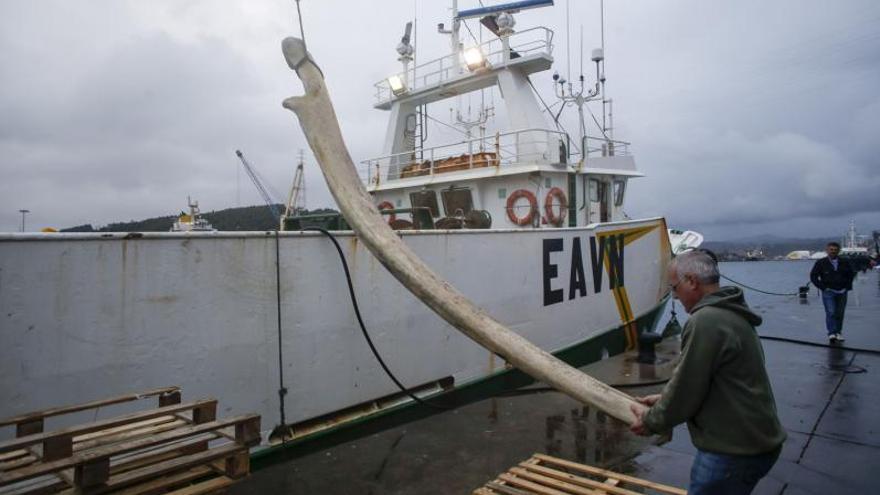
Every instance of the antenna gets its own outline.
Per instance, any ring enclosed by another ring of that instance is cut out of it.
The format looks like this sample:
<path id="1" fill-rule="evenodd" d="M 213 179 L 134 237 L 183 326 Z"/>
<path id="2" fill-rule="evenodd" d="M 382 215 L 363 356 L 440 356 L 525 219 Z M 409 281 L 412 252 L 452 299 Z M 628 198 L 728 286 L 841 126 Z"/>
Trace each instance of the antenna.
<path id="1" fill-rule="evenodd" d="M 570 44 L 570 0 L 566 0 L 566 36 L 567 46 L 566 50 L 567 60 L 567 77 L 570 82 L 571 78 L 571 67 Z"/>
<path id="2" fill-rule="evenodd" d="M 600 0 L 600 18 L 601 48 L 603 57 L 600 62 L 600 67 L 596 67 L 601 70 L 600 82 L 601 82 L 602 111 L 602 131 L 603 135 L 606 135 L 607 128 L 606 123 L 606 102 L 605 79 L 604 52 L 605 52 L 604 23 L 604 0 Z"/>

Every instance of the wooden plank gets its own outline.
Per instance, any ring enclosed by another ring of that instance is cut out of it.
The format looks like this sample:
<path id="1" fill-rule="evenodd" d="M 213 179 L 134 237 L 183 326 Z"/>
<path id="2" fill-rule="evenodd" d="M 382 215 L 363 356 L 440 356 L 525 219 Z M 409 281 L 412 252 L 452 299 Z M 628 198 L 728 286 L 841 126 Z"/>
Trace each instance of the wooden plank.
<path id="1" fill-rule="evenodd" d="M 74 444 L 73 448 L 75 452 L 81 451 L 125 441 L 132 439 L 168 431 L 185 426 L 190 423 L 180 420 L 169 421 L 158 425 L 125 431 Z"/>
<path id="2" fill-rule="evenodd" d="M 567 480 L 563 480 L 553 477 L 539 474 L 523 469 L 514 467 L 508 471 L 517 476 L 540 484 L 546 486 L 557 489 L 571 495 L 595 495 L 595 490 L 588 488 L 584 488 Z M 599 486 L 603 483 L 596 482 Z"/>
<path id="3" fill-rule="evenodd" d="M 146 481 L 154 480 L 167 474 L 205 465 L 213 460 L 226 458 L 235 455 L 243 450 L 246 452 L 245 447 L 232 443 L 213 448 L 209 450 L 188 456 L 179 457 L 147 466 L 143 468 L 127 472 L 119 475 L 111 476 L 103 486 L 93 488 L 90 493 L 98 494 L 120 489 Z M 74 495 L 76 490 L 70 490 L 58 495 Z"/>
<path id="4" fill-rule="evenodd" d="M 177 415 L 168 415 L 130 423 L 116 427 L 104 429 L 99 431 L 78 435 L 74 437 L 74 448 L 76 449 L 78 443 L 83 443 L 131 430 L 159 425 L 177 420 Z"/>
<path id="5" fill-rule="evenodd" d="M 162 493 L 174 487 L 185 484 L 197 479 L 214 474 L 214 471 L 209 467 L 203 466 L 199 466 L 180 473 L 167 475 L 162 476 L 153 480 L 143 482 L 136 485 L 114 492 L 114 495 L 143 495 L 157 493 Z"/>
<path id="6" fill-rule="evenodd" d="M 210 494 L 229 486 L 235 481 L 225 477 L 220 477 L 210 480 L 178 490 L 171 492 L 166 495 L 199 495 Z"/>
<path id="7" fill-rule="evenodd" d="M 54 478 L 47 478 L 49 477 L 18 484 L 13 487 L 7 487 L 2 490 L 2 495 L 44 495 L 55 494 L 60 490 L 72 485 Z"/>
<path id="8" fill-rule="evenodd" d="M 497 492 L 506 495 L 532 495 L 533 492 L 524 491 L 510 486 L 495 482 L 488 482 L 485 486 L 491 489 L 474 493 L 480 495 L 492 495 Z"/>
<path id="9" fill-rule="evenodd" d="M 27 455 L 30 453 L 25 449 L 18 450 L 12 451 L 0 454 L 0 463 L 19 458 Z"/>
<path id="10" fill-rule="evenodd" d="M 621 481 L 617 479 L 613 479 L 609 478 L 604 481 L 604 485 L 605 484 L 613 486 L 618 486 L 620 482 Z M 603 490 L 597 490 L 595 493 L 598 495 L 607 495 L 608 492 L 607 492 Z"/>
<path id="11" fill-rule="evenodd" d="M 114 457 L 111 466 L 111 475 L 114 475 L 160 462 L 184 455 L 187 449 L 194 444 L 201 444 L 206 440 L 210 440 L 216 438 L 210 433 L 205 434 L 175 442 L 168 443 L 155 447 L 141 450 L 132 453 Z"/>
<path id="12" fill-rule="evenodd" d="M 9 471 L 21 468 L 39 461 L 39 457 L 32 455 L 26 457 L 20 458 L 14 461 L 10 461 L 1 465 L 0 466 L 0 471 Z"/>
<path id="13" fill-rule="evenodd" d="M 8 418 L 0 419 L 0 427 L 16 424 L 25 423 L 48 417 L 56 416 L 115 404 L 137 400 L 148 397 L 176 392 L 180 390 L 180 387 L 173 386 L 149 390 L 139 393 L 121 395 L 110 398 L 74 405 L 63 406 L 42 410 L 34 411 Z"/>
<path id="14" fill-rule="evenodd" d="M 544 476 L 579 486 L 591 489 L 586 493 L 593 493 L 595 489 L 600 489 L 612 494 L 619 495 L 639 495 L 638 493 L 630 490 L 619 487 L 614 487 L 601 482 L 542 466 L 534 465 L 526 465 L 525 469 L 513 468 L 510 471 L 525 477 L 525 473 L 531 473 L 538 476 Z"/>
<path id="15" fill-rule="evenodd" d="M 166 415 L 181 411 L 202 407 L 208 404 L 216 404 L 216 399 L 203 399 L 183 404 L 179 404 L 145 411 L 141 411 L 100 421 L 75 426 L 58 430 L 31 435 L 0 442 L 0 452 L 15 450 L 31 445 L 43 442 L 50 438 L 68 435 L 79 435 L 117 426 L 132 422 Z"/>
<path id="16" fill-rule="evenodd" d="M 259 415 L 249 414 L 177 429 L 148 437 L 133 440 L 119 444 L 101 447 L 84 452 L 75 454 L 65 459 L 29 466 L 14 472 L 0 473 L 0 485 L 38 476 L 85 463 L 90 463 L 102 458 L 126 453 L 172 441 L 209 432 L 216 429 L 228 427 L 243 422 L 251 420 Z"/>
<path id="17" fill-rule="evenodd" d="M 530 481 L 522 478 L 520 478 L 508 473 L 504 473 L 498 476 L 500 479 L 509 484 L 519 487 L 524 488 L 541 495 L 570 495 L 565 493 Z"/>
<path id="18" fill-rule="evenodd" d="M 613 478 L 618 479 L 625 483 L 629 483 L 673 495 L 687 495 L 687 491 L 679 488 L 654 482 L 608 470 L 564 460 L 543 454 L 535 454 L 534 457 L 545 463 L 556 465 L 585 473 L 607 478 Z"/>

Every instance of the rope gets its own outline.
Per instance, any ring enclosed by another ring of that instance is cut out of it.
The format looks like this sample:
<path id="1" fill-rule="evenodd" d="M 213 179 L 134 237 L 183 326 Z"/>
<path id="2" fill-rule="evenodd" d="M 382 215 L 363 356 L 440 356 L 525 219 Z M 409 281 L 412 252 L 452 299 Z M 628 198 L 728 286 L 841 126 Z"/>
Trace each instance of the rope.
<path id="1" fill-rule="evenodd" d="M 334 245 L 343 268 L 349 291 L 351 302 L 362 333 L 372 353 L 386 374 L 403 393 L 418 403 L 432 408 L 445 410 L 450 408 L 448 407 L 429 403 L 418 397 L 411 392 L 400 382 L 387 365 L 379 353 L 372 340 L 366 328 L 360 312 L 349 269 L 345 256 L 337 240 L 331 233 L 324 229 L 319 227 L 307 227 L 301 230 L 319 232 L 330 239 Z"/>
<path id="2" fill-rule="evenodd" d="M 787 293 L 773 292 L 767 291 L 753 287 L 747 285 L 732 279 L 720 273 L 720 277 L 744 288 L 757 292 L 769 295 L 784 296 L 796 296 L 800 294 L 800 291 L 796 292 Z"/>
<path id="3" fill-rule="evenodd" d="M 300 8 L 300 0 L 295 0 L 300 31 L 302 42 L 303 40 L 303 45 L 307 52 L 306 42 L 304 33 L 302 16 Z"/>
<path id="4" fill-rule="evenodd" d="M 276 298 L 277 320 L 278 352 L 279 374 L 279 388 L 278 390 L 281 425 L 286 425 L 285 408 L 285 397 L 288 391 L 284 384 L 284 373 L 282 343 L 282 317 L 281 304 L 280 251 L 280 234 L 276 229 L 275 234 L 275 249 L 276 261 L 275 265 L 276 279 Z"/>

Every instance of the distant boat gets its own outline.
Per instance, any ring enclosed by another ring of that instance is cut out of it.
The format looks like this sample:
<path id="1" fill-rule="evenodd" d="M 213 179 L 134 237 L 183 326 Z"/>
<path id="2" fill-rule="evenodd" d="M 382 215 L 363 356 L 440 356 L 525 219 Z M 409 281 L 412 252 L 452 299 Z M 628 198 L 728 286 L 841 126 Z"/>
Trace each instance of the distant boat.
<path id="1" fill-rule="evenodd" d="M 199 206 L 197 201 L 192 201 L 188 195 L 189 213 L 181 213 L 170 229 L 171 232 L 213 232 L 217 230 L 206 220 L 200 216 Z"/>
<path id="2" fill-rule="evenodd" d="M 859 236 L 856 231 L 854 221 L 851 221 L 848 231 L 843 240 L 840 257 L 849 261 L 855 271 L 861 271 L 866 270 L 869 266 L 871 260 L 866 236 Z"/>
<path id="3" fill-rule="evenodd" d="M 810 251 L 806 250 L 796 250 L 787 254 L 785 257 L 786 260 L 808 260 L 812 257 Z"/>
<path id="4" fill-rule="evenodd" d="M 763 249 L 759 247 L 754 249 L 746 251 L 745 256 L 745 261 L 761 261 L 766 259 Z"/>

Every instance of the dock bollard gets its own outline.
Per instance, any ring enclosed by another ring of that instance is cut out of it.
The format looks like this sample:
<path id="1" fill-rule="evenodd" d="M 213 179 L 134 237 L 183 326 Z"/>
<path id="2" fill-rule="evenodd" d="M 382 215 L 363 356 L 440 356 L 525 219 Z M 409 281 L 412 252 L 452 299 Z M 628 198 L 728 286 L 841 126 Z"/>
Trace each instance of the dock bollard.
<path id="1" fill-rule="evenodd" d="M 655 346 L 663 339 L 662 335 L 650 332 L 646 332 L 639 337 L 638 346 L 638 353 L 637 362 L 644 364 L 655 364 L 656 360 Z"/>
<path id="2" fill-rule="evenodd" d="M 798 297 L 801 299 L 807 299 L 809 291 L 809 285 L 804 285 L 806 286 L 800 286 L 798 289 Z"/>

